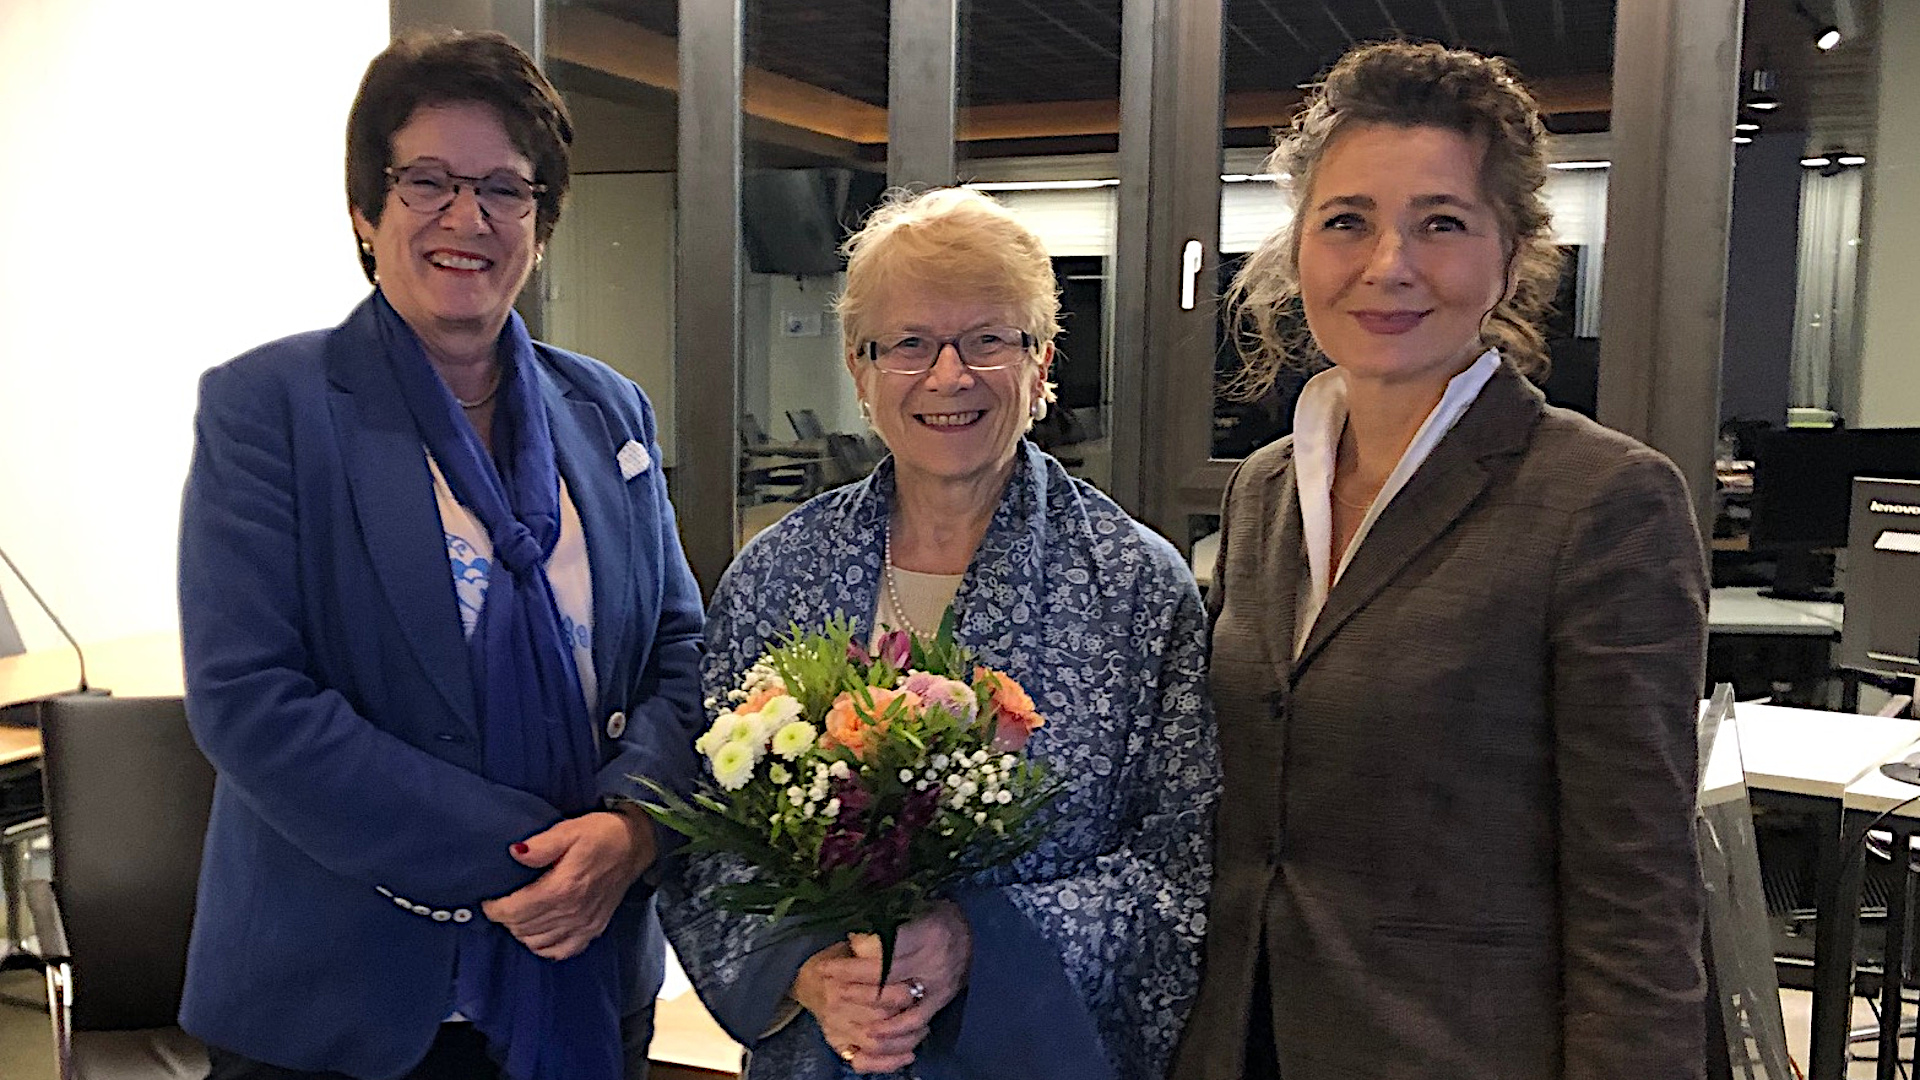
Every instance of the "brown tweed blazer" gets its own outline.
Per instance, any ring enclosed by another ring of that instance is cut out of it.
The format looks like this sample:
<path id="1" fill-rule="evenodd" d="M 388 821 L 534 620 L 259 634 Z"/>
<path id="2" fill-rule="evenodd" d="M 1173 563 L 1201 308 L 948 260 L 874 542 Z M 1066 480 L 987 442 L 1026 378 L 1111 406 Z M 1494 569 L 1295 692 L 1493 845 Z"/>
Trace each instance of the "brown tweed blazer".
<path id="1" fill-rule="evenodd" d="M 1691 828 L 1697 780 L 1694 721 L 1704 670 L 1707 586 L 1701 545 L 1683 480 L 1664 456 L 1545 400 L 1511 368 L 1503 367 L 1377 521 L 1330 595 L 1298 660 L 1290 656 L 1304 555 L 1290 439 L 1247 458 L 1229 485 L 1210 605 L 1215 621 L 1211 674 L 1225 770 L 1203 984 L 1174 1074 L 1182 1080 L 1239 1078 L 1249 1007 L 1270 1007 L 1285 1080 L 1667 1080 L 1700 1076 L 1703 1066 L 1702 890 Z M 1271 963 L 1272 1002 L 1250 1002 L 1253 968 L 1263 940 Z"/>

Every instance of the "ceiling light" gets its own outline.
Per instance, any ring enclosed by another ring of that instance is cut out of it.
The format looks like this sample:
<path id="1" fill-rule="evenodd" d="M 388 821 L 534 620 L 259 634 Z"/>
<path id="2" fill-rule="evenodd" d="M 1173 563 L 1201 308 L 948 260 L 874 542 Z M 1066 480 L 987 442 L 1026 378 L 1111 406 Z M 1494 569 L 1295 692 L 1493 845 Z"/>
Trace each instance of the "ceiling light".
<path id="1" fill-rule="evenodd" d="M 1836 47 L 1842 40 L 1841 31 L 1835 26 L 1827 25 L 1818 32 L 1815 44 L 1817 49 L 1824 52 L 1829 51 Z"/>
<path id="2" fill-rule="evenodd" d="M 1736 135 L 1732 137 L 1732 143 L 1736 145 L 1749 145 L 1754 141 L 1751 137 L 1743 135 Z"/>
<path id="3" fill-rule="evenodd" d="M 1737 132 L 1756 132 L 1761 130 L 1761 126 L 1757 123 L 1749 121 L 1740 121 L 1735 124 L 1734 129 Z"/>
<path id="4" fill-rule="evenodd" d="M 1551 163 L 1547 166 L 1551 169 L 1567 171 L 1582 170 L 1605 169 L 1610 167 L 1610 162 L 1605 160 L 1575 160 Z"/>
<path id="5" fill-rule="evenodd" d="M 1824 154 L 1801 158 L 1800 165 L 1807 168 L 1824 168 L 1833 164 L 1832 159 Z"/>
<path id="6" fill-rule="evenodd" d="M 1746 105 L 1754 110 L 1766 112 L 1780 108 L 1780 104 L 1778 100 L 1769 95 L 1760 95 L 1749 100 Z"/>
<path id="7" fill-rule="evenodd" d="M 1116 178 L 1094 179 L 988 182 L 974 182 L 963 185 L 968 188 L 981 191 L 1019 191 L 1085 189 L 1118 186 L 1120 181 Z"/>
<path id="8" fill-rule="evenodd" d="M 1863 166 L 1867 160 L 1864 156 L 1855 154 L 1841 154 L 1835 159 L 1839 165 L 1852 167 Z"/>
<path id="9" fill-rule="evenodd" d="M 1780 107 L 1779 99 L 1774 96 L 1775 80 L 1773 73 L 1765 68 L 1757 68 L 1751 74 L 1748 88 L 1750 93 L 1745 102 L 1747 108 L 1763 112 L 1769 112 Z"/>
<path id="10" fill-rule="evenodd" d="M 1256 173 L 1252 174 L 1236 173 L 1224 174 L 1220 175 L 1222 181 L 1228 183 L 1263 182 L 1277 182 L 1287 178 L 1286 174 L 1278 173 Z"/>

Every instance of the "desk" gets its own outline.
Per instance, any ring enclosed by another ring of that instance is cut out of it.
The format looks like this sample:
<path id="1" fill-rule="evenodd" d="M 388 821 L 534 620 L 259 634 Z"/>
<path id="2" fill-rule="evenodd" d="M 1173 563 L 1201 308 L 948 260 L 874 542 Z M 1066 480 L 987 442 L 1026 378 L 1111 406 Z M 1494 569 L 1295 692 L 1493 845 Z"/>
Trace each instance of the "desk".
<path id="1" fill-rule="evenodd" d="M 125 697 L 155 697 L 178 696 L 185 692 L 178 635 L 170 630 L 84 645 L 90 684 Z M 79 682 L 79 664 L 72 650 L 64 646 L 0 659 L 0 706 L 46 698 L 73 690 Z"/>
<path id="2" fill-rule="evenodd" d="M 1814 956 L 1809 1076 L 1812 1080 L 1840 1080 L 1845 1075 L 1846 1038 L 1850 1021 L 1852 960 L 1858 902 L 1858 863 L 1844 841 L 1848 789 L 1887 760 L 1904 755 L 1920 738 L 1920 724 L 1913 721 L 1745 703 L 1734 710 L 1749 792 L 1755 801 L 1809 816 L 1817 823 Z"/>
<path id="3" fill-rule="evenodd" d="M 1899 876 L 1900 885 L 1889 892 L 1881 994 L 1881 1025 L 1876 1075 L 1881 1080 L 1891 1080 L 1895 1075 L 1903 1001 L 1900 993 L 1909 970 L 1906 954 L 1912 899 L 1911 869 Z M 1920 788 L 1887 778 L 1875 768 L 1846 789 L 1848 836 L 1856 837 L 1871 825 L 1891 831 L 1893 858 L 1906 860 L 1911 868 L 1913 836 L 1920 832 L 1920 805 L 1900 805 L 1920 795 Z M 1849 852 L 1861 866 L 1861 874 L 1850 874 L 1847 883 L 1855 889 L 1851 895 L 1857 920 L 1858 886 L 1864 875 L 1864 852 L 1856 847 Z"/>
<path id="4" fill-rule="evenodd" d="M 1709 619 L 1710 630 L 1715 633 L 1778 636 L 1832 637 L 1840 634 L 1845 608 L 1839 603 L 1775 599 L 1762 596 L 1758 587 L 1716 587 L 1711 591 Z"/>

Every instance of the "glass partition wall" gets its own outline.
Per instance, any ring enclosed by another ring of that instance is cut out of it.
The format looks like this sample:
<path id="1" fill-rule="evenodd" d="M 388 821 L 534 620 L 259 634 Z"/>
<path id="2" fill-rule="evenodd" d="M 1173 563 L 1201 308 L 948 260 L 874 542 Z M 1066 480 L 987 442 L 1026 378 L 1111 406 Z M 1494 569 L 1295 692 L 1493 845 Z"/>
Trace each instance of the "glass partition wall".
<path id="1" fill-rule="evenodd" d="M 1182 546 L 1202 536 L 1235 460 L 1290 429 L 1292 381 L 1263 401 L 1236 401 L 1218 391 L 1234 365 L 1217 299 L 1241 257 L 1288 217 L 1286 179 L 1265 175 L 1264 155 L 1316 75 L 1355 42 L 1393 36 L 1433 39 L 1508 55 L 1537 92 L 1560 139 L 1550 195 L 1568 264 L 1554 321 L 1552 398 L 1647 438 L 1653 434 L 1629 397 L 1614 420 L 1597 388 L 1601 327 L 1648 321 L 1623 307 L 1604 319 L 1600 299 L 1610 231 L 1630 230 L 1652 289 L 1676 253 L 1659 249 L 1658 235 L 1693 213 L 1708 223 L 1726 208 L 1707 199 L 1660 206 L 1658 168 L 1619 205 L 1622 148 L 1633 176 L 1646 169 L 1683 123 L 1732 128 L 1716 102 L 1677 96 L 1663 115 L 1622 128 L 1610 78 L 1623 58 L 1642 74 L 1682 62 L 1647 32 L 1616 41 L 1616 26 L 1667 26 L 1670 47 L 1700 24 L 1737 35 L 1738 4 L 1725 28 L 1680 0 L 1549 0 L 1542 4 L 1325 0 L 1302 6 L 1251 0 L 704 0 L 590 0 L 545 6 L 549 63 L 582 117 L 580 192 L 556 242 L 545 298 L 553 336 L 628 369 L 659 404 L 684 534 L 701 580 L 709 587 L 742 541 L 803 498 L 864 473 L 883 452 L 859 418 L 830 301 L 842 280 L 834 247 L 891 180 L 973 183 L 994 191 L 1038 230 L 1055 255 L 1067 325 L 1055 374 L 1061 404 L 1034 438 Z M 1662 368 L 1624 363 L 1621 378 L 1656 388 Z M 735 78 L 730 116 L 720 117 L 715 95 Z M 1697 417 L 1710 452 L 1714 416 Z"/>

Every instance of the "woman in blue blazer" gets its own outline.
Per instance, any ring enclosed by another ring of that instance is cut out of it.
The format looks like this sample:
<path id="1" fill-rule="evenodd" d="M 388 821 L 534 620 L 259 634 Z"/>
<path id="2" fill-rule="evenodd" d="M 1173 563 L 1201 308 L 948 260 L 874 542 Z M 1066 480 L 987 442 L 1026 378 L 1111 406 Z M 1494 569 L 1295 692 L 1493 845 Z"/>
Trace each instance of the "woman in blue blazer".
<path id="1" fill-rule="evenodd" d="M 658 853 L 651 824 L 619 806 L 643 776 L 681 788 L 693 774 L 702 617 L 661 478 L 653 413 L 637 387 L 597 362 L 533 341 L 511 307 L 552 232 L 568 185 L 571 125 L 559 97 L 524 54 L 498 35 L 403 38 L 371 63 L 349 119 L 347 187 L 363 265 L 376 290 L 337 327 L 272 342 L 204 376 L 182 523 L 180 584 L 190 723 L 218 772 L 181 1022 L 210 1045 L 214 1077 L 510 1076 L 513 1080 L 607 1080 L 641 1074 L 663 959 L 648 872 Z"/>

